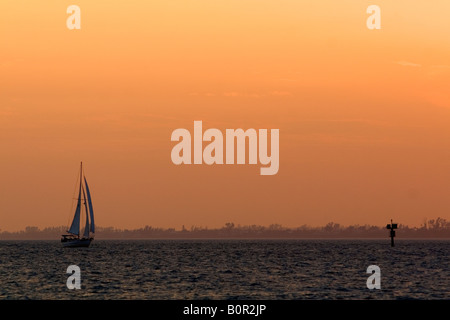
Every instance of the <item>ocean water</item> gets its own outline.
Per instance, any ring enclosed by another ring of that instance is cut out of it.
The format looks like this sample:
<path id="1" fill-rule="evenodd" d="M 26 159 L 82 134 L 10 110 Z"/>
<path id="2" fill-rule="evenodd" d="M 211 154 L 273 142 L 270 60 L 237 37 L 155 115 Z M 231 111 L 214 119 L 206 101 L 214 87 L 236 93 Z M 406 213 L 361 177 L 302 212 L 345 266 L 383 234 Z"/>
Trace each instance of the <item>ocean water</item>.
<path id="1" fill-rule="evenodd" d="M 136 240 L 132 241 L 110 240 L 95 240 L 89 248 L 62 248 L 60 241 L 0 241 L 0 299 L 48 299 L 55 300 L 78 299 L 118 299 L 141 300 L 204 299 L 223 300 L 246 299 L 284 300 L 303 299 L 359 299 L 450 299 L 450 241 L 426 240 L 397 240 L 394 248 L 390 248 L 390 241 L 386 240 Z M 69 290 L 65 284 L 69 276 L 66 272 L 68 265 L 78 265 L 81 271 L 81 290 Z M 381 289 L 369 290 L 366 285 L 367 278 L 371 275 L 365 272 L 370 265 L 378 265 L 381 271 Z"/>

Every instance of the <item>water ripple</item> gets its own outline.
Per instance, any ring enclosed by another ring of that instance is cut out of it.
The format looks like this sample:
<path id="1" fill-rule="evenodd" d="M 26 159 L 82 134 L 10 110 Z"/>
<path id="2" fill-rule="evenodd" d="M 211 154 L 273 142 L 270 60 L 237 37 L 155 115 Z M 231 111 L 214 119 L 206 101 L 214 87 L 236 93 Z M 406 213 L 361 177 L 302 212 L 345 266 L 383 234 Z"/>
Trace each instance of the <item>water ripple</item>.
<path id="1" fill-rule="evenodd" d="M 64 249 L 58 241 L 0 241 L 0 299 L 151 299 L 155 300 L 178 299 L 221 299 L 225 300 L 246 299 L 448 299 L 450 295 L 450 241 L 397 240 L 397 247 L 391 248 L 386 240 L 193 240 L 101 241 L 95 240 L 90 248 Z M 66 268 L 73 263 L 81 268 L 82 290 L 69 290 L 66 286 L 67 277 Z M 366 288 L 367 267 L 374 264 L 381 268 L 381 290 L 370 290 Z"/>

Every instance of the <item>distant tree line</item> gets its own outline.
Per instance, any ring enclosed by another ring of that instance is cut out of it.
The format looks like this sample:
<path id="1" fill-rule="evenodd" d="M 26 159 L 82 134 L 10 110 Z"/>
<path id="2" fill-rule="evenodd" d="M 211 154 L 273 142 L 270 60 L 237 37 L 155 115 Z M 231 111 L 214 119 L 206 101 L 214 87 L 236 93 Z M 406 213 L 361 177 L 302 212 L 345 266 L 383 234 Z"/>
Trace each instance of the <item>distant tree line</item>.
<path id="1" fill-rule="evenodd" d="M 290 239 L 313 238 L 388 238 L 388 231 L 385 226 L 358 225 L 342 226 L 337 223 L 331 222 L 321 227 L 312 227 L 305 225 L 295 228 L 288 228 L 278 224 L 273 224 L 267 227 L 258 225 L 247 225 L 243 226 L 228 222 L 222 228 L 211 229 L 204 227 L 191 226 L 188 230 L 183 225 L 180 231 L 170 228 L 166 229 L 148 226 L 137 229 L 119 229 L 111 227 L 96 227 L 96 239 L 220 239 L 224 238 L 255 239 Z M 440 217 L 425 222 L 419 227 L 410 227 L 406 225 L 398 224 L 397 239 L 408 238 L 424 239 L 431 238 L 450 238 L 450 222 Z M 0 232 L 0 240 L 37 240 L 58 239 L 68 229 L 64 226 L 40 229 L 34 226 L 27 226 L 24 231 L 10 232 L 6 231 Z"/>

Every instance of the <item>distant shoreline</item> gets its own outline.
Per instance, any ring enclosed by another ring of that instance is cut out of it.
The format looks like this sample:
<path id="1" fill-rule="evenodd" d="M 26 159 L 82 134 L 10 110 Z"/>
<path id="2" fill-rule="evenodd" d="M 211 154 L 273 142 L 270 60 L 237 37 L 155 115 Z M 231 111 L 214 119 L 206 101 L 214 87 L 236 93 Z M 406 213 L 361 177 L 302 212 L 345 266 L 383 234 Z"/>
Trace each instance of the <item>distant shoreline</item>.
<path id="1" fill-rule="evenodd" d="M 191 226 L 188 230 L 183 225 L 180 231 L 173 228 L 163 228 L 148 226 L 136 229 L 119 229 L 111 227 L 96 226 L 95 239 L 125 240 L 168 239 L 256 239 L 356 239 L 389 239 L 389 231 L 385 226 L 358 225 L 342 226 L 337 223 L 331 222 L 321 227 L 312 227 L 305 225 L 291 229 L 278 224 L 273 224 L 269 226 L 249 225 L 243 226 L 228 222 L 221 228 L 210 229 L 206 227 Z M 427 220 L 421 227 L 410 227 L 399 223 L 396 232 L 396 239 L 450 239 L 450 222 L 443 218 Z M 25 230 L 13 232 L 6 231 L 0 232 L 0 240 L 45 240 L 60 239 L 61 235 L 67 233 L 67 226 L 49 227 L 41 229 L 35 226 L 27 226 Z"/>

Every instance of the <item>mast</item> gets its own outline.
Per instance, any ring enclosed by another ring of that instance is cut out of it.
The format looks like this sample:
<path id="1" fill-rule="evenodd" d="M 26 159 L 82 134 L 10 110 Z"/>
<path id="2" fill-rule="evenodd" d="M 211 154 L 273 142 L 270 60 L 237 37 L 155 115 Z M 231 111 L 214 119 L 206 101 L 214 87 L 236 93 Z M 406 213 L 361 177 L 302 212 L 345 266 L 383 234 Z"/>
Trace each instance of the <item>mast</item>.
<path id="1" fill-rule="evenodd" d="M 80 212 L 78 225 L 79 223 L 79 228 L 80 228 L 81 212 L 81 202 L 82 180 L 83 171 L 82 160 L 80 163 L 80 179 L 79 194 L 79 198 L 78 200 L 80 204 Z M 78 233 L 78 237 L 80 237 L 81 230 L 79 230 Z"/>
<path id="2" fill-rule="evenodd" d="M 82 179 L 82 162 L 81 160 L 80 167 L 80 187 L 79 185 L 80 195 L 81 193 Z"/>
<path id="3" fill-rule="evenodd" d="M 82 186 L 82 163 L 81 161 L 80 170 L 80 180 L 79 193 L 77 201 L 77 205 L 72 223 L 68 231 L 68 232 L 78 236 L 79 238 L 80 234 L 80 224 L 81 204 L 81 200 L 82 194 L 81 196 Z"/>

